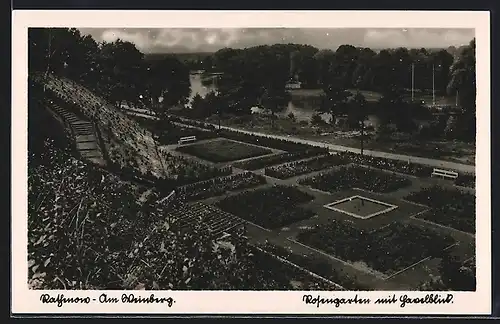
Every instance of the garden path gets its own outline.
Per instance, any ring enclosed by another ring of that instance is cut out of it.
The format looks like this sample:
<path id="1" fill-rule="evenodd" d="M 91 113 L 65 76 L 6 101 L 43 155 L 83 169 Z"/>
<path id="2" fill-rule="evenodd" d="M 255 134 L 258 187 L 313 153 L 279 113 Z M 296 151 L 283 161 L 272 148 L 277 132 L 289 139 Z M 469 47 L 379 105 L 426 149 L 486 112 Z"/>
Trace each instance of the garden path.
<path id="1" fill-rule="evenodd" d="M 475 174 L 475 166 L 440 160 L 393 153 L 370 150 L 363 150 L 364 155 L 386 158 L 394 160 L 405 161 L 405 162 L 410 161 L 413 163 L 427 165 L 432 167 L 449 169 L 467 173 Z M 257 132 L 244 130 L 232 127 L 224 126 L 220 128 L 234 131 L 259 136 L 264 136 L 284 140 L 306 144 L 313 146 L 325 147 L 332 151 L 346 151 L 361 154 L 360 149 L 339 145 L 318 142 L 299 138 L 291 136 L 283 136 L 271 134 L 265 134 Z M 176 116 L 182 120 L 190 121 L 188 119 Z M 216 127 L 219 125 L 210 124 Z"/>

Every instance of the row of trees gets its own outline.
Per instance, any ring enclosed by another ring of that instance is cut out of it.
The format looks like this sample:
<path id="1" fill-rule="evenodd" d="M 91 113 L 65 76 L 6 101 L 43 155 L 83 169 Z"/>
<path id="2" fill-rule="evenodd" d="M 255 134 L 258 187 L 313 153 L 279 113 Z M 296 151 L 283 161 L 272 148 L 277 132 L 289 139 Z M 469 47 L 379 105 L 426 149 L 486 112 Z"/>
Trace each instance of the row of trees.
<path id="1" fill-rule="evenodd" d="M 351 121 L 360 125 L 367 114 L 366 101 L 360 93 L 353 95 L 348 89 L 352 88 L 376 90 L 383 94 L 378 104 L 378 113 L 384 123 L 396 123 L 403 126 L 426 112 L 418 105 L 405 103 L 403 96 L 411 85 L 411 65 L 415 70 L 414 86 L 416 90 L 424 91 L 432 87 L 432 66 L 435 66 L 435 88 L 440 92 L 458 93 L 464 114 L 459 121 L 472 139 L 475 134 L 475 40 L 462 49 L 456 62 L 446 50 L 431 52 L 424 49 L 419 50 L 400 48 L 393 50 L 383 50 L 377 53 L 370 49 L 343 45 L 335 51 L 318 49 L 309 45 L 281 44 L 259 46 L 243 49 L 223 48 L 203 61 L 223 73 L 217 77 L 217 94 L 211 94 L 207 99 L 210 113 L 248 114 L 252 106 L 258 105 L 270 111 L 273 117 L 288 103 L 290 97 L 284 86 L 294 77 L 310 87 L 322 87 L 323 94 L 319 111 L 331 113 L 333 122 L 339 114 L 349 114 Z M 158 59 L 148 59 L 132 43 L 119 40 L 112 42 L 96 42 L 90 35 L 83 35 L 76 29 L 54 28 L 30 28 L 29 33 L 29 70 L 63 74 L 86 85 L 118 105 L 125 101 L 133 105 L 147 105 L 155 110 L 161 118 L 169 107 L 185 103 L 190 94 L 189 68 L 174 55 L 163 55 Z M 201 106 L 199 98 L 193 102 L 193 106 Z"/>
<path id="2" fill-rule="evenodd" d="M 277 44 L 269 46 L 260 46 L 244 49 L 233 49 L 227 48 L 217 51 L 210 60 L 204 58 L 219 71 L 226 73 L 240 67 L 243 62 L 247 69 L 256 69 L 262 71 L 270 61 L 268 56 L 274 56 L 275 60 L 267 72 L 268 77 L 287 77 L 297 77 L 305 87 L 315 88 L 330 84 L 332 79 L 336 79 L 340 85 L 346 88 L 356 88 L 366 90 L 381 91 L 395 84 L 404 89 L 410 89 L 413 84 L 416 91 L 430 91 L 433 87 L 432 72 L 434 66 L 434 86 L 438 93 L 444 93 L 451 78 L 450 68 L 453 64 L 455 58 L 447 50 L 431 51 L 424 49 L 410 49 L 404 48 L 386 49 L 376 52 L 369 48 L 358 48 L 351 45 L 342 45 L 335 51 L 328 49 L 320 50 L 312 46 L 292 44 Z M 412 82 L 412 66 L 415 73 Z"/>
<path id="3" fill-rule="evenodd" d="M 315 88 L 329 82 L 333 74 L 342 79 L 342 85 L 349 88 L 355 88 L 378 91 L 394 80 L 404 88 L 409 89 L 412 85 L 412 65 L 415 73 L 413 81 L 416 91 L 424 91 L 432 89 L 432 69 L 434 65 L 435 77 L 435 87 L 438 92 L 444 92 L 450 79 L 450 68 L 454 61 L 455 51 L 448 50 L 408 49 L 403 47 L 392 49 L 386 49 L 376 52 L 369 48 L 355 47 L 351 45 L 342 45 L 335 51 L 328 49 L 320 50 L 310 45 L 284 44 L 269 46 L 258 46 L 250 49 L 236 50 L 228 48 L 222 49 L 211 55 L 200 56 L 197 60 L 188 61 L 189 66 L 194 69 L 226 71 L 231 65 L 227 63 L 227 58 L 236 55 L 251 55 L 259 51 L 266 50 L 285 54 L 288 60 L 286 72 L 299 79 L 305 87 Z"/>
<path id="4" fill-rule="evenodd" d="M 77 29 L 57 28 L 30 28 L 28 32 L 29 50 L 29 70 L 64 75 L 89 87 L 100 94 L 110 101 L 118 105 L 125 101 L 133 105 L 146 105 L 155 107 L 158 112 L 164 112 L 167 107 L 184 103 L 190 94 L 189 71 L 187 67 L 174 56 L 167 55 L 158 60 L 147 60 L 142 52 L 138 50 L 134 44 L 119 39 L 113 42 L 97 42 L 89 35 L 82 35 Z"/>
<path id="5" fill-rule="evenodd" d="M 210 108 L 216 103 L 218 113 L 226 112 L 236 114 L 248 113 L 251 106 L 258 105 L 270 111 L 273 116 L 287 104 L 289 96 L 285 88 L 286 83 L 295 77 L 309 87 L 322 87 L 323 93 L 318 110 L 331 114 L 333 123 L 338 115 L 349 115 L 350 121 L 361 126 L 368 113 L 366 100 L 360 92 L 352 94 L 352 88 L 378 91 L 382 96 L 376 106 L 376 112 L 380 117 L 382 124 L 396 123 L 399 129 L 414 130 L 414 119 L 432 119 L 431 111 L 418 102 L 409 102 L 405 98 L 413 83 L 415 91 L 425 92 L 432 88 L 434 83 L 435 93 L 458 95 L 463 113 L 460 117 L 461 128 L 467 133 L 465 137 L 474 138 L 475 131 L 475 39 L 462 48 L 456 60 L 445 50 L 431 52 L 424 49 L 412 49 L 400 48 L 392 50 L 383 50 L 377 53 L 367 48 L 358 48 L 348 45 L 342 45 L 334 52 L 330 50 L 319 50 L 309 45 L 282 44 L 259 46 L 243 49 L 224 48 L 214 53 L 210 62 L 218 71 L 223 73 L 217 80 L 218 97 L 214 94 L 208 96 L 206 106 Z M 198 97 L 194 105 L 198 108 L 202 106 Z M 412 82 L 412 65 L 415 72 Z M 434 82 L 431 74 L 434 67 Z"/>

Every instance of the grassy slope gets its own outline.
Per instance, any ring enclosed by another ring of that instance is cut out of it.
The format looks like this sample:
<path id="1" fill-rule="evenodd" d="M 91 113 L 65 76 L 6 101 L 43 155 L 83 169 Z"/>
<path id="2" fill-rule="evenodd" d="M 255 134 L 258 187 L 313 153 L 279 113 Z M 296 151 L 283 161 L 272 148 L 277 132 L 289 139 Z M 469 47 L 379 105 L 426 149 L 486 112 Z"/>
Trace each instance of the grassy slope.
<path id="1" fill-rule="evenodd" d="M 157 177 L 175 178 L 176 175 L 183 174 L 187 169 L 197 174 L 205 172 L 206 167 L 192 160 L 177 156 L 161 150 L 157 151 L 151 132 L 147 131 L 136 121 L 114 106 L 85 87 L 69 79 L 49 75 L 46 81 L 40 73 L 32 76 L 34 81 L 46 85 L 48 90 L 67 103 L 74 102 L 79 110 L 90 119 L 94 117 L 97 122 L 105 144 L 105 148 L 113 162 L 123 167 L 130 167 L 144 174 L 151 174 Z"/>

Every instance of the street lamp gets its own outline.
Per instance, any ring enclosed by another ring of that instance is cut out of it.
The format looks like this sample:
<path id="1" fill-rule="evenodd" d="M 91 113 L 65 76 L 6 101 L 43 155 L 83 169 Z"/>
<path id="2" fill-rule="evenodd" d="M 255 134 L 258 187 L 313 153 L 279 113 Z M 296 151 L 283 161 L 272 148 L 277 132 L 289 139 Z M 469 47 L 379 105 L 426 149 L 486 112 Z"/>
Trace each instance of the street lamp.
<path id="1" fill-rule="evenodd" d="M 217 105 L 218 124 L 218 130 L 220 133 L 221 127 L 221 120 L 220 105 L 218 101 L 216 100 L 215 102 Z M 215 90 L 214 92 L 216 97 L 218 97 L 217 82 L 216 83 L 217 79 L 215 73 L 213 76 L 213 82 Z"/>

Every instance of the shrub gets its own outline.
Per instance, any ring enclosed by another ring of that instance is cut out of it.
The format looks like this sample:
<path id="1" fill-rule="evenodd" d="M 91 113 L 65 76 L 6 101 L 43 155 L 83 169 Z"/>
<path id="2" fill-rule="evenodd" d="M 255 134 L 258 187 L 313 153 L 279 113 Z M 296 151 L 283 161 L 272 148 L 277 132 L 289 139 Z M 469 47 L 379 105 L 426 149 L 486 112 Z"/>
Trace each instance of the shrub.
<path id="1" fill-rule="evenodd" d="M 311 122 L 310 122 L 312 126 L 317 126 L 325 123 L 319 114 L 313 114 L 311 118 Z"/>

